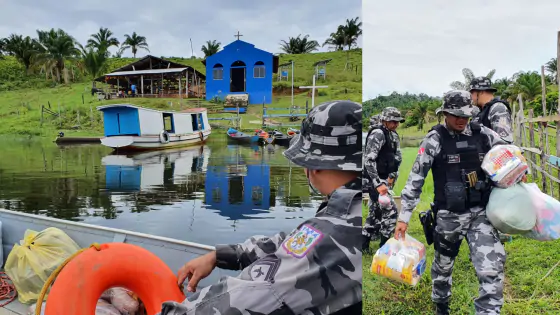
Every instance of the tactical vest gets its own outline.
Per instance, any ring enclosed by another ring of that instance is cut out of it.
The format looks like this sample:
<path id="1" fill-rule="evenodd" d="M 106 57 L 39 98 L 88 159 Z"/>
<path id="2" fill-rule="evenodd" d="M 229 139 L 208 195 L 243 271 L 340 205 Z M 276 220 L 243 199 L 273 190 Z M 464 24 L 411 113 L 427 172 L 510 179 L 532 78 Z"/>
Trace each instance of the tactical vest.
<path id="1" fill-rule="evenodd" d="M 491 123 L 489 119 L 489 115 L 491 107 L 495 104 L 498 103 L 503 103 L 506 107 L 511 116 L 511 109 L 509 105 L 506 101 L 495 98 L 494 98 L 484 106 L 482 110 L 479 113 L 473 120 L 475 122 L 479 123 L 484 126 L 488 128 L 492 129 Z"/>
<path id="2" fill-rule="evenodd" d="M 462 135 L 458 135 L 452 136 L 446 128 L 442 125 L 436 125 L 431 129 L 437 131 L 440 136 L 441 151 L 435 158 L 432 167 L 432 171 L 434 182 L 434 202 L 437 208 L 446 210 L 457 213 L 467 212 L 469 208 L 477 206 L 486 206 L 489 198 L 491 187 L 486 175 L 481 167 L 482 161 L 485 155 L 489 150 L 488 140 L 481 133 L 481 128 L 479 124 L 471 122 L 472 136 Z"/>
<path id="3" fill-rule="evenodd" d="M 383 133 L 385 137 L 385 142 L 378 153 L 376 161 L 378 176 L 379 174 L 380 179 L 384 180 L 388 178 L 390 173 L 397 172 L 399 166 L 396 160 L 397 146 L 396 142 L 393 141 L 389 130 L 382 126 L 374 126 L 369 131 L 366 139 L 368 139 L 373 131 L 379 128 Z M 371 179 L 367 171 L 364 166 L 363 176 L 371 182 Z"/>

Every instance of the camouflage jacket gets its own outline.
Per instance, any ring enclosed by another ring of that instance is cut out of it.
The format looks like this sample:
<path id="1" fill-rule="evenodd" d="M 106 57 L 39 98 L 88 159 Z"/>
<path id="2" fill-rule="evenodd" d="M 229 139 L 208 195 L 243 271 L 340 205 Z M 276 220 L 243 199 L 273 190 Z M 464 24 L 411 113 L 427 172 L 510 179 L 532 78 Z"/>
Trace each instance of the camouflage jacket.
<path id="1" fill-rule="evenodd" d="M 373 130 L 366 141 L 366 146 L 364 154 L 364 165 L 373 183 L 367 183 L 367 185 L 371 185 L 375 188 L 386 182 L 387 178 L 379 178 L 376 161 L 379 153 L 382 147 L 385 143 L 385 136 L 382 130 L 378 129 Z M 394 141 L 396 141 L 397 146 L 396 159 L 399 164 L 402 162 L 402 153 L 401 153 L 399 137 L 397 133 L 391 130 L 390 134 Z M 399 173 L 398 171 L 389 175 L 392 176 L 397 180 Z"/>
<path id="2" fill-rule="evenodd" d="M 488 114 L 488 118 L 491 124 L 491 129 L 494 131 L 508 143 L 513 143 L 513 135 L 512 120 L 511 115 L 508 110 L 506 106 L 501 102 L 497 102 L 492 105 Z"/>
<path id="3" fill-rule="evenodd" d="M 362 298 L 362 255 L 360 243 L 362 220 L 361 198 L 361 177 L 358 178 L 334 191 L 319 208 L 315 216 L 303 222 L 289 234 L 280 233 L 270 238 L 260 236 L 254 237 L 241 244 L 222 246 L 217 247 L 218 267 L 232 269 L 243 269 L 238 277 L 224 277 L 217 283 L 204 288 L 181 303 L 167 302 L 163 304 L 161 315 L 190 315 L 209 314 L 215 315 L 236 314 L 329 314 L 360 302 Z"/>
<path id="4" fill-rule="evenodd" d="M 406 184 L 401 193 L 401 211 L 398 220 L 405 223 L 409 222 L 413 210 L 419 202 L 426 176 L 430 170 L 436 156 L 440 153 L 441 149 L 440 137 L 437 131 L 431 130 L 423 140 L 421 144 L 416 158 Z M 508 144 L 496 132 L 481 125 L 481 134 L 487 136 L 491 147 L 502 144 Z M 460 134 L 469 136 L 473 134 L 468 123 L 467 128 Z M 451 130 L 449 134 L 454 134 Z"/>

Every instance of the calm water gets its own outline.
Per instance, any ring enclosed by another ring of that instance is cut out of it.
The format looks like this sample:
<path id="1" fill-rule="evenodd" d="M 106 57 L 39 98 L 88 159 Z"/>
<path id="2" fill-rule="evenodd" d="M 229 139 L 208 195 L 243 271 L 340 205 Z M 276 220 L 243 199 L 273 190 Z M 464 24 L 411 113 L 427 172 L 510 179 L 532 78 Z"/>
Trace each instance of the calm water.
<path id="1" fill-rule="evenodd" d="M 301 221 L 314 215 L 322 197 L 310 196 L 305 176 L 302 169 L 290 163 L 282 154 L 283 147 L 246 147 L 227 144 L 226 139 L 216 132 L 207 145 L 160 152 L 154 152 L 131 155 L 111 154 L 111 150 L 99 145 L 88 145 L 59 147 L 51 143 L 25 140 L 0 140 L 0 208 L 110 227 L 119 228 L 211 245 L 243 241 L 248 237 L 259 234 L 269 235 L 282 230 L 288 232 L 297 226 Z"/>

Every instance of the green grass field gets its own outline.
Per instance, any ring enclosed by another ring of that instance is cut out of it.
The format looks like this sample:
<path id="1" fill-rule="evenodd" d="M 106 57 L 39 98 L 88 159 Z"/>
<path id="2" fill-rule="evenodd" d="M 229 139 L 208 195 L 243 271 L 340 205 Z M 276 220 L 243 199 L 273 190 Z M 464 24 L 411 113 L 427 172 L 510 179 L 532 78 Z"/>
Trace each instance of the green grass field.
<path id="1" fill-rule="evenodd" d="M 507 253 L 505 291 L 505 303 L 501 313 L 509 315 L 550 314 L 560 314 L 560 268 L 554 269 L 546 278 L 542 279 L 547 273 L 560 259 L 560 242 L 540 242 L 514 235 L 513 241 L 505 245 Z M 363 292 L 364 314 L 434 314 L 431 299 L 431 281 L 430 270 L 434 252 L 431 245 L 427 249 L 428 266 L 420 282 L 414 287 L 394 282 L 370 273 L 369 269 L 372 261 L 372 255 L 363 255 Z M 478 294 L 478 281 L 469 258 L 468 245 L 464 241 L 454 266 L 451 305 L 451 314 L 474 314 L 473 300 Z M 415 210 L 409 226 L 408 233 L 415 238 L 425 243 L 425 238 L 418 217 L 418 212 L 428 209 L 429 203 L 433 198 L 433 182 L 430 173 L 423 190 L 420 203 Z M 403 164 L 400 169 L 400 177 L 395 184 L 395 193 L 399 195 L 406 182 L 417 152 L 417 148 L 403 148 Z M 363 207 L 364 221 L 367 214 L 367 208 Z M 377 250 L 379 244 L 373 243 L 373 250 Z"/>
<path id="2" fill-rule="evenodd" d="M 60 131 L 64 131 L 66 135 L 101 135 L 103 131 L 102 118 L 96 107 L 103 104 L 122 103 L 122 99 L 99 102 L 96 97 L 90 94 L 91 84 L 86 78 L 82 78 L 76 83 L 45 88 L 41 78 L 36 75 L 24 76 L 22 66 L 9 56 L 0 60 L 0 73 L 4 73 L 4 90 L 0 89 L 0 118 L 3 122 L 0 126 L 0 134 L 7 134 L 54 137 Z M 315 98 L 315 104 L 334 99 L 347 99 L 361 103 L 362 95 L 361 64 L 362 50 L 358 49 L 349 52 L 349 61 L 357 70 L 344 70 L 347 56 L 347 52 L 333 52 L 280 56 L 280 63 L 294 59 L 294 84 L 295 88 L 294 105 L 304 107 L 307 100 L 311 108 L 311 96 L 308 90 L 298 91 L 297 87 L 311 84 L 314 71 L 312 64 L 317 61 L 325 59 L 333 59 L 327 66 L 327 80 L 318 80 L 316 85 L 328 85 L 327 89 L 319 89 Z M 275 74 L 273 82 L 273 103 L 267 106 L 274 108 L 286 108 L 286 110 L 275 111 L 274 114 L 287 114 L 291 105 L 291 81 L 277 81 Z M 180 99 L 148 99 L 136 98 L 123 101 L 149 108 L 177 110 L 195 106 L 192 98 L 180 104 Z M 242 114 L 241 129 L 251 129 L 260 128 L 262 124 L 262 105 L 250 105 L 247 114 Z M 198 71 L 205 72 L 200 59 L 170 58 L 170 60 L 195 67 Z M 137 60 L 132 58 L 109 59 L 107 72 Z M 50 104 L 52 112 L 61 113 L 61 119 L 45 114 L 43 126 L 41 126 L 41 106 Z M 288 118 L 274 118 L 274 122 L 285 124 L 300 124 L 301 120 L 294 122 L 289 122 Z M 203 100 L 199 105 L 205 107 L 213 107 L 217 105 Z M 236 115 L 229 114 L 211 114 L 210 117 L 232 117 Z M 230 123 L 226 121 L 217 121 L 216 124 L 226 128 Z M 300 113 L 305 113 L 305 109 L 301 109 Z"/>

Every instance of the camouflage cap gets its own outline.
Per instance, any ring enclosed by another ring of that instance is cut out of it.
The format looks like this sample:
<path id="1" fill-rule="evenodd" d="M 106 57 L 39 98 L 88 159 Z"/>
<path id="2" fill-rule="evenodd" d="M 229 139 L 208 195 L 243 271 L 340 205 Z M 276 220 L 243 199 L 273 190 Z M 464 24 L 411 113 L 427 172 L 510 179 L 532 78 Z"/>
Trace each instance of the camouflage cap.
<path id="1" fill-rule="evenodd" d="M 462 90 L 453 90 L 446 93 L 443 98 L 443 105 L 436 112 L 448 113 L 455 116 L 462 117 L 472 117 L 475 113 L 475 107 L 471 103 L 471 96 L 469 92 Z"/>
<path id="2" fill-rule="evenodd" d="M 290 147 L 282 153 L 292 162 L 307 169 L 324 170 L 329 169 L 334 170 L 353 171 L 362 172 L 362 105 L 351 101 L 330 101 L 314 107 L 303 121 L 300 134 L 296 135 L 290 142 Z"/>
<path id="3" fill-rule="evenodd" d="M 397 108 L 393 107 L 387 107 L 385 108 L 384 108 L 381 114 L 381 120 L 384 121 L 396 121 L 402 123 L 406 120 L 402 117 L 401 113 Z"/>
<path id="4" fill-rule="evenodd" d="M 469 88 L 469 92 L 474 91 L 488 91 L 495 92 L 498 90 L 493 87 L 492 88 L 492 83 L 490 79 L 486 77 L 475 77 L 470 83 Z"/>

